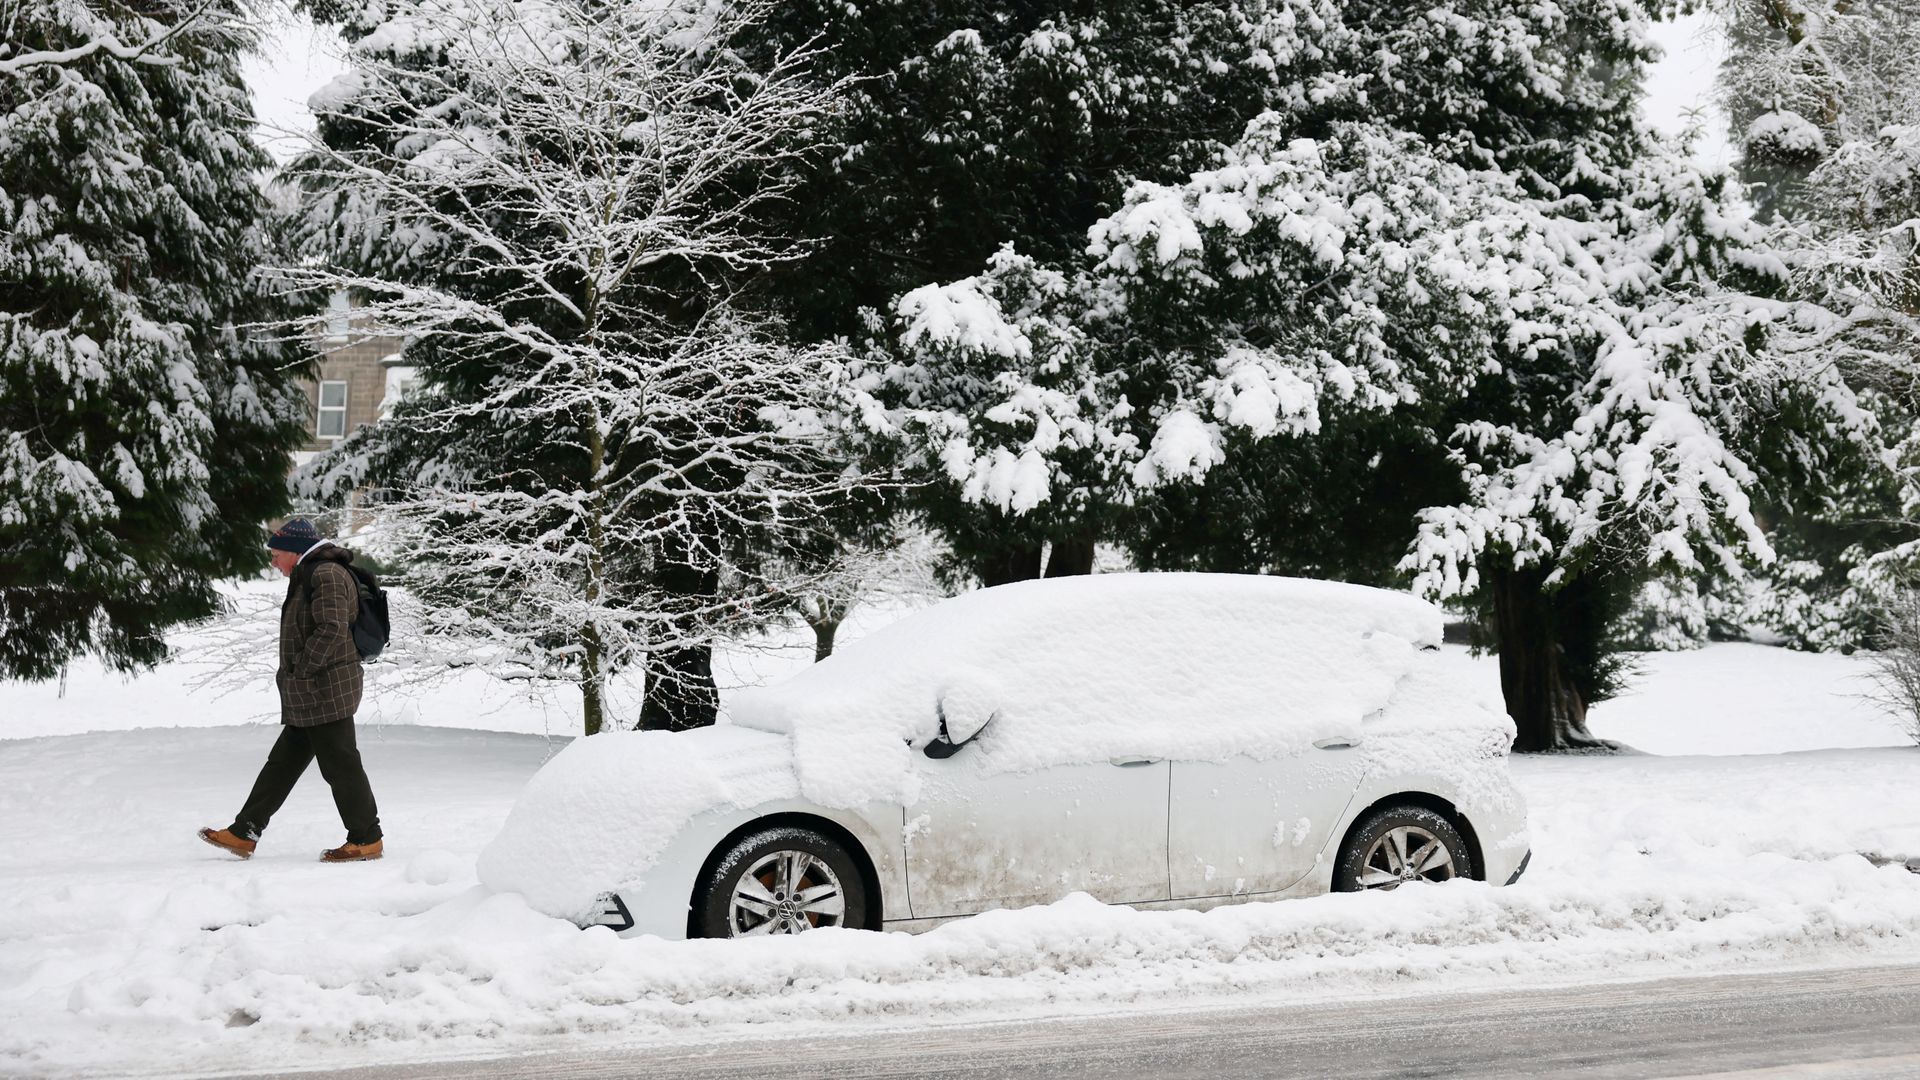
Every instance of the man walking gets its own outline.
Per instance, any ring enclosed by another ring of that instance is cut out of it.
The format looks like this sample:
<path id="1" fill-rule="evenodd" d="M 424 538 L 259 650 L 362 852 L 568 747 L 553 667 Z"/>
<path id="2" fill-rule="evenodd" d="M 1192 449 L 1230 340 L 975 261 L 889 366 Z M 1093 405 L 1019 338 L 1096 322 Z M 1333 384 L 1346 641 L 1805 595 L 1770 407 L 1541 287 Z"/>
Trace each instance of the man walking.
<path id="1" fill-rule="evenodd" d="M 321 862 L 346 862 L 379 859 L 384 849 L 375 800 L 357 749 L 353 717 L 360 703 L 363 689 L 361 662 L 350 628 L 359 611 L 358 580 L 349 568 L 354 553 L 319 537 L 314 524 L 304 519 L 292 519 L 267 540 L 274 567 L 290 579 L 281 615 L 277 683 L 282 705 L 282 731 L 241 810 L 229 829 L 200 829 L 200 838 L 243 859 L 251 857 L 259 838 L 310 762 L 317 760 L 347 831 L 346 844 L 321 853 Z"/>

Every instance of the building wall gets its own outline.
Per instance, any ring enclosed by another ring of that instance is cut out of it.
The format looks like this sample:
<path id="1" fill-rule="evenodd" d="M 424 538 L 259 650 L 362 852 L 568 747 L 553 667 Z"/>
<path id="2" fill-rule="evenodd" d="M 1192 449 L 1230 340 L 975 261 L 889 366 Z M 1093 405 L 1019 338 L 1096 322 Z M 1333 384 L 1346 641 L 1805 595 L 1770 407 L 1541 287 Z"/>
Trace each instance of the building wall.
<path id="1" fill-rule="evenodd" d="M 291 465 L 298 468 L 361 426 L 377 421 L 412 373 L 411 367 L 400 362 L 404 338 L 373 336 L 353 331 L 345 296 L 335 298 L 315 340 L 319 356 L 317 380 L 302 380 L 301 387 L 307 398 L 306 439 L 294 454 Z M 344 423 L 341 436 L 327 437 L 319 434 L 321 383 L 335 381 L 346 383 Z M 316 515 L 324 531 L 340 537 L 355 535 L 368 522 L 362 508 L 365 492 L 353 492 L 344 510 Z"/>
<path id="2" fill-rule="evenodd" d="M 373 422 L 380 416 L 388 391 L 388 369 L 398 365 L 401 341 L 393 338 L 372 337 L 323 340 L 319 369 L 319 381 L 345 381 L 347 385 L 344 432 L 350 434 L 356 427 Z M 302 383 L 308 398 L 306 425 L 308 437 L 300 449 L 309 454 L 329 449 L 338 439 L 318 436 L 319 410 L 319 385 L 317 381 Z"/>

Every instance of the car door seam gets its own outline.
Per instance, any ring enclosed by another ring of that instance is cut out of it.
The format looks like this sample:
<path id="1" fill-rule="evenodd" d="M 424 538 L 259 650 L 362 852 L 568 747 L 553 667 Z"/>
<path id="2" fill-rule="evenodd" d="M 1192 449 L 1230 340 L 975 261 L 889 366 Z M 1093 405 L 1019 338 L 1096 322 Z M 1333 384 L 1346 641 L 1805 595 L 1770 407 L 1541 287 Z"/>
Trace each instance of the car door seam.
<path id="1" fill-rule="evenodd" d="M 1168 771 L 1165 780 L 1165 842 L 1163 847 L 1164 883 L 1165 900 L 1172 903 L 1171 870 L 1173 851 L 1171 840 L 1171 805 L 1173 789 L 1171 772 L 1175 762 L 1170 755 L 1167 761 Z"/>

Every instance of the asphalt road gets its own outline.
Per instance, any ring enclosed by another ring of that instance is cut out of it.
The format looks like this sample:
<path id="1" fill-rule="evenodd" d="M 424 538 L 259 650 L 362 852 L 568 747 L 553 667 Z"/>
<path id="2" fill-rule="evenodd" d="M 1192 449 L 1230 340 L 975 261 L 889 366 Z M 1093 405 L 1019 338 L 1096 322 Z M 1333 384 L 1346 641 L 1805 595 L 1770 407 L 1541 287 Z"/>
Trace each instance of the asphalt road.
<path id="1" fill-rule="evenodd" d="M 1675 978 L 1653 982 L 1227 1010 L 1132 1011 L 1092 1017 L 798 1039 L 733 1041 L 722 1045 L 615 1048 L 570 1053 L 300 1074 L 332 1080 L 426 1080 L 521 1077 L 555 1080 L 644 1076 L 653 1080 L 917 1078 L 1091 1080 L 1218 1080 L 1242 1077 L 1429 1077 L 1734 1078 L 1920 1077 L 1920 965 L 1832 971 Z"/>

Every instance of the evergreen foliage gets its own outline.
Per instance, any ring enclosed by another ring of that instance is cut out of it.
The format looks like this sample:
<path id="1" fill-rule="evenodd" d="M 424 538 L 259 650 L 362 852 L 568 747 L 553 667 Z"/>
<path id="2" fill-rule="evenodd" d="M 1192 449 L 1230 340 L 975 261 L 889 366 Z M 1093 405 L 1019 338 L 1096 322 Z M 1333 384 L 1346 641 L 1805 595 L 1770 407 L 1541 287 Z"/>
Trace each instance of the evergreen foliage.
<path id="1" fill-rule="evenodd" d="M 866 337 L 869 311 L 884 311 L 896 296 L 927 284 L 963 279 L 1005 244 L 1046 263 L 1070 259 L 1085 246 L 1086 231 L 1136 178 L 1172 182 L 1201 166 L 1273 98 L 1319 93 L 1319 78 L 1292 80 L 1313 63 L 1314 40 L 1287 27 L 1323 25 L 1337 5 L 1313 2 L 1079 2 L 1010 5 L 967 0 L 857 2 L 795 0 L 744 40 L 747 53 L 820 42 L 824 75 L 855 79 L 829 136 L 841 147 L 793 193 L 794 233 L 819 239 L 815 255 L 772 283 L 796 333 L 813 340 Z M 1091 568 L 1094 536 L 1111 527 L 1112 511 L 1101 499 L 1056 500 L 1012 514 L 960 498 L 953 488 L 934 484 L 907 493 L 906 507 L 936 525 L 965 573 L 990 583 L 1041 574 L 1043 544 L 1055 547 L 1048 573 L 1085 572 Z M 967 370 L 933 392 L 963 394 L 996 376 L 991 365 Z M 884 440 L 866 446 L 877 468 L 898 464 L 893 444 Z"/>
<path id="2" fill-rule="evenodd" d="M 1920 407 L 1920 141 L 1920 7 L 1897 0 L 1725 0 L 1719 6 L 1732 45 L 1720 79 L 1740 157 L 1739 169 L 1792 273 L 1792 292 L 1847 316 L 1822 348 L 1856 388 L 1886 434 L 1887 452 L 1856 457 L 1827 472 L 1818 486 L 1775 494 L 1762 507 L 1781 557 L 1748 586 L 1735 583 L 1743 617 L 1804 648 L 1849 648 L 1871 642 L 1882 611 L 1887 611 L 1916 572 Z"/>
<path id="3" fill-rule="evenodd" d="M 1495 623 L 1508 699 L 1526 749 L 1585 744 L 1584 709 L 1617 681 L 1618 624 L 1648 577 L 1773 556 L 1752 504 L 1873 443 L 1873 418 L 1819 350 L 1845 316 L 1789 297 L 1790 272 L 1744 215 L 1728 175 L 1700 173 L 1636 122 L 1636 97 L 1650 48 L 1640 7 L 1612 0 L 1533 4 L 1463 0 L 1445 5 L 1347 4 L 1303 18 L 1301 4 L 1267 8 L 1265 54 L 1286 59 L 1256 119 L 1205 167 L 1174 183 L 1137 180 L 1089 231 L 1085 252 L 1064 261 L 1003 247 L 978 274 L 906 292 L 875 336 L 869 383 L 887 404 L 896 443 L 956 499 L 1005 516 L 1083 516 L 1137 506 L 1155 526 L 1134 534 L 1172 550 L 1135 552 L 1142 564 L 1205 565 L 1207 546 L 1182 554 L 1194 503 L 1228 516 L 1208 528 L 1271 536 L 1269 503 L 1168 490 L 1209 484 L 1230 461 L 1229 483 L 1265 485 L 1261 466 L 1305 474 L 1354 447 L 1395 482 L 1341 485 L 1276 478 L 1286 520 L 1361 522 L 1289 534 L 1265 569 L 1328 570 L 1371 581 L 1391 572 L 1364 554 L 1391 550 L 1424 591 L 1481 606 Z M 1351 544 L 1365 528 L 1394 543 Z M 1389 501 L 1361 504 L 1371 486 Z"/>
<path id="4" fill-rule="evenodd" d="M 284 509 L 288 456 L 300 437 L 292 352 L 241 327 L 280 316 L 254 275 L 267 252 L 268 207 L 256 182 L 269 161 L 252 139 L 253 114 L 237 61 L 249 40 L 232 4 L 48 2 L 0 4 L 0 392 L 0 677 L 53 677 L 76 655 L 90 654 L 123 671 L 154 664 L 165 656 L 164 630 L 217 610 L 212 579 L 263 567 L 262 524 Z"/>

